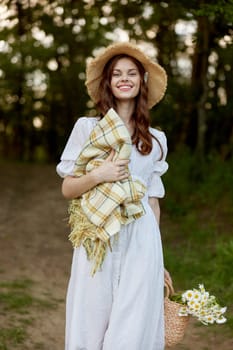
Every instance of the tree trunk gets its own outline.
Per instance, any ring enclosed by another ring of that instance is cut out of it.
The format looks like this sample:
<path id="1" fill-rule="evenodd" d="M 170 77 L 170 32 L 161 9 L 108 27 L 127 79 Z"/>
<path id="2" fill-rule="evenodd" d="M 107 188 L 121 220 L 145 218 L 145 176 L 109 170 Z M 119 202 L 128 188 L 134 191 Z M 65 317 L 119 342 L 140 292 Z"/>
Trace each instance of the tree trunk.
<path id="1" fill-rule="evenodd" d="M 210 52 L 210 47 L 209 43 L 210 39 L 210 24 L 207 16 L 198 17 L 198 30 L 196 46 L 194 55 L 193 59 L 192 82 L 192 89 L 193 89 L 195 98 L 197 102 L 196 107 L 194 105 L 194 109 L 196 109 L 197 121 L 196 151 L 197 155 L 202 159 L 204 158 L 205 148 L 205 138 L 207 117 L 206 110 L 206 104 L 208 97 L 208 81 L 207 77 L 208 69 L 208 59 Z"/>
<path id="2" fill-rule="evenodd" d="M 23 10 L 22 6 L 21 1 L 16 1 L 16 6 L 18 22 L 18 33 L 17 31 L 18 37 L 19 48 L 20 60 L 20 65 L 18 69 L 17 76 L 17 82 L 16 93 L 18 98 L 16 104 L 15 108 L 16 112 L 16 121 L 14 129 L 14 133 L 13 150 L 12 148 L 13 153 L 13 157 L 15 157 L 18 159 L 24 159 L 24 145 L 25 133 L 23 119 L 23 93 L 24 71 L 24 60 L 21 48 L 21 36 L 25 33 L 23 21 Z"/>

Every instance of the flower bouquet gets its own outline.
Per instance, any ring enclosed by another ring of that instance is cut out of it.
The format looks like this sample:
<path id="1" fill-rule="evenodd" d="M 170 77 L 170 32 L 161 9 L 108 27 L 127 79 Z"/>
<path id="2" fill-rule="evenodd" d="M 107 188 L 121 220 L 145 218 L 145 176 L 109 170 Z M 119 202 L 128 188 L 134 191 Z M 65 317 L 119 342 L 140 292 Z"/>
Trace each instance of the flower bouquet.
<path id="1" fill-rule="evenodd" d="M 209 294 L 205 289 L 203 284 L 199 284 L 199 288 L 197 289 L 188 290 L 181 294 L 175 293 L 173 287 L 170 285 L 165 285 L 166 289 L 166 293 L 164 305 L 165 315 L 165 340 L 167 346 L 172 346 L 178 343 L 182 340 L 190 316 L 196 317 L 198 321 L 205 325 L 216 323 L 221 324 L 226 322 L 225 314 L 227 307 L 221 307 L 218 303 L 215 296 Z"/>
<path id="2" fill-rule="evenodd" d="M 185 291 L 181 296 L 175 295 L 170 299 L 179 302 L 179 298 L 181 305 L 178 315 L 181 316 L 186 316 L 190 315 L 196 317 L 198 321 L 205 325 L 216 323 L 221 324 L 226 322 L 226 318 L 222 315 L 226 312 L 227 307 L 221 307 L 218 303 L 215 296 L 209 294 L 205 289 L 203 284 L 199 284 L 199 289 L 194 289 Z"/>

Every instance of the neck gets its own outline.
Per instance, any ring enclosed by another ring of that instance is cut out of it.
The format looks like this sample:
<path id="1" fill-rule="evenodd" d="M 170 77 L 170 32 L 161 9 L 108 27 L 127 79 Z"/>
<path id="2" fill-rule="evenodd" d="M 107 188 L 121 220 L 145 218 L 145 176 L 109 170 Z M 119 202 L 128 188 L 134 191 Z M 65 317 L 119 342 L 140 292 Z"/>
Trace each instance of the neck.
<path id="1" fill-rule="evenodd" d="M 117 104 L 117 112 L 121 119 L 122 119 L 130 134 L 131 135 L 133 135 L 134 131 L 134 120 L 133 122 L 132 117 L 134 110 L 134 103 L 135 102 L 131 103 L 128 101 L 118 101 Z"/>
<path id="2" fill-rule="evenodd" d="M 127 101 L 118 101 L 117 104 L 117 112 L 121 118 L 126 124 L 129 123 L 130 123 L 131 119 L 134 109 L 134 103 L 130 103 Z"/>

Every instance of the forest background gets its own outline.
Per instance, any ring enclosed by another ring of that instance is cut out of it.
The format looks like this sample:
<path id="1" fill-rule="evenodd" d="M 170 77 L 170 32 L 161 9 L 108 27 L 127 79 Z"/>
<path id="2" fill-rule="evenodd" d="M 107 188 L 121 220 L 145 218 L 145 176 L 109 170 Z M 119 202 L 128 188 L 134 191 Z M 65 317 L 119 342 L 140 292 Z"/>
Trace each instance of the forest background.
<path id="1" fill-rule="evenodd" d="M 153 127 L 159 126 L 167 135 L 169 151 L 168 160 L 170 168 L 164 179 L 167 197 L 161 202 L 162 212 L 161 226 L 163 234 L 165 262 L 172 275 L 177 289 L 195 288 L 201 282 L 228 307 L 228 324 L 211 330 L 217 335 L 233 328 L 232 306 L 233 284 L 233 240 L 232 235 L 233 201 L 233 84 L 232 73 L 233 51 L 233 0 L 208 1 L 204 0 L 154 1 L 130 0 L 50 0 L 0 0 L 0 162 L 3 187 L 2 192 L 3 203 L 11 203 L 9 196 L 16 198 L 20 180 L 20 196 L 26 195 L 27 185 L 23 186 L 26 171 L 34 174 L 34 184 L 41 177 L 48 180 L 47 176 L 58 161 L 70 132 L 77 118 L 84 115 L 95 115 L 97 111 L 87 95 L 85 84 L 85 68 L 87 60 L 109 43 L 129 40 L 136 43 L 167 70 L 168 86 L 164 100 L 150 112 Z M 28 294 L 33 279 L 25 273 L 8 274 L 7 257 L 1 267 L 2 279 L 0 297 L 3 302 L 1 310 L 5 317 L 10 307 L 11 313 L 30 308 L 34 301 L 22 303 L 14 309 L 9 305 L 9 295 L 15 298 L 19 287 L 23 298 L 24 292 Z M 10 349 L 18 344 L 25 344 L 27 324 L 9 319 L 0 332 L 0 349 Z M 0 238 L 8 243 L 15 239 L 13 229 L 6 234 L 7 218 L 1 225 Z M 8 217 L 14 206 L 10 205 L 1 211 Z M 36 173 L 29 169 L 29 165 L 38 167 Z M 23 233 L 18 229 L 18 236 L 23 240 Z M 59 191 L 59 182 L 53 191 Z M 13 215 L 17 215 L 16 207 Z"/>

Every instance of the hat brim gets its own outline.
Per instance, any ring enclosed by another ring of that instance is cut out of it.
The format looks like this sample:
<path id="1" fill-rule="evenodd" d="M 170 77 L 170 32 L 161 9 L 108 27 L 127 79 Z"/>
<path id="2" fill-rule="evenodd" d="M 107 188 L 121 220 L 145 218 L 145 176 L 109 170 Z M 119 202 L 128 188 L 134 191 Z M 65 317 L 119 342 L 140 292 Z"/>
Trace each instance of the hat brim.
<path id="1" fill-rule="evenodd" d="M 150 109 L 162 99 L 165 93 L 167 85 L 167 76 L 165 70 L 157 63 L 153 61 L 140 50 L 137 46 L 127 42 L 122 43 L 117 43 L 109 46 L 101 53 L 96 57 L 90 61 L 91 62 L 87 65 L 86 74 L 86 84 L 89 95 L 94 102 L 94 103 L 98 103 L 100 99 L 100 92 L 99 87 L 102 76 L 103 70 L 107 62 L 113 57 L 120 54 L 125 54 L 129 56 L 133 57 L 139 61 L 143 66 L 146 72 L 148 72 L 148 78 L 147 82 L 148 88 L 148 108 Z"/>

